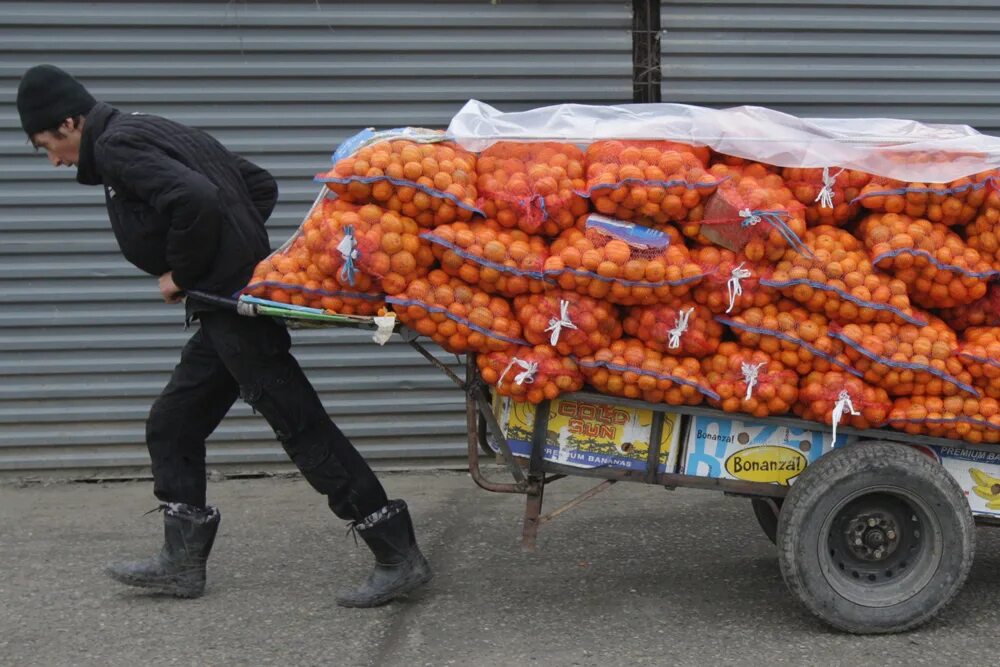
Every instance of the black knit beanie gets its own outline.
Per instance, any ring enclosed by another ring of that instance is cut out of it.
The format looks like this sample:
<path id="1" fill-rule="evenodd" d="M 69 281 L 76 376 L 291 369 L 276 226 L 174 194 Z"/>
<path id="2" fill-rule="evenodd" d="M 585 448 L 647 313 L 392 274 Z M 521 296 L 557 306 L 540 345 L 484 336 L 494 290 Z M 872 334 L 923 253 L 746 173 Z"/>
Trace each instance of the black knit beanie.
<path id="1" fill-rule="evenodd" d="M 23 76 L 19 85 L 16 101 L 22 127 L 29 137 L 39 132 L 60 126 L 65 119 L 81 115 L 86 115 L 97 103 L 84 86 L 71 75 L 59 68 L 51 65 L 38 65 L 28 70 Z"/>

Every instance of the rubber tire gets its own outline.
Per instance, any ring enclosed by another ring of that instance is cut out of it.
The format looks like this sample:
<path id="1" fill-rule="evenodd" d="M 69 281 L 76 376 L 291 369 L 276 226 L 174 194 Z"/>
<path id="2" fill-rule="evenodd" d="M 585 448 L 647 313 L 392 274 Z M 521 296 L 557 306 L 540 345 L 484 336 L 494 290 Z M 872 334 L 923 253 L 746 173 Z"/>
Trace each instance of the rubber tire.
<path id="1" fill-rule="evenodd" d="M 968 503 L 955 479 L 940 465 L 924 454 L 904 445 L 879 442 L 864 442 L 834 450 L 808 466 L 790 490 L 779 516 L 778 529 L 779 563 L 782 575 L 791 593 L 816 616 L 836 629 L 857 634 L 881 634 L 902 632 L 916 628 L 930 619 L 953 599 L 965 582 L 974 557 L 975 545 L 974 521 Z M 921 499 L 940 524 L 942 536 L 941 560 L 930 579 L 907 599 L 889 606 L 868 606 L 846 599 L 834 589 L 822 571 L 819 548 L 826 549 L 827 536 L 820 534 L 827 517 L 843 499 L 863 488 L 891 484 L 906 490 Z"/>
<path id="2" fill-rule="evenodd" d="M 777 505 L 780 512 L 784 498 L 751 498 L 752 508 L 755 516 L 760 527 L 764 533 L 773 544 L 777 544 L 777 534 L 779 519 L 779 515 L 776 515 L 767 500 L 773 500 Z"/>

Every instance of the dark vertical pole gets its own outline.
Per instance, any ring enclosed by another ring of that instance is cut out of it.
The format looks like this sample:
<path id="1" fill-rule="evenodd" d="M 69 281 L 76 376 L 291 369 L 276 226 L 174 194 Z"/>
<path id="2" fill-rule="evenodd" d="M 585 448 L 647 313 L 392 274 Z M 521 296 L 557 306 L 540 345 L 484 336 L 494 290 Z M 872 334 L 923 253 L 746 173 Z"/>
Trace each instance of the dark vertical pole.
<path id="1" fill-rule="evenodd" d="M 633 16 L 633 101 L 637 103 L 661 102 L 661 83 L 660 0 L 632 0 Z"/>

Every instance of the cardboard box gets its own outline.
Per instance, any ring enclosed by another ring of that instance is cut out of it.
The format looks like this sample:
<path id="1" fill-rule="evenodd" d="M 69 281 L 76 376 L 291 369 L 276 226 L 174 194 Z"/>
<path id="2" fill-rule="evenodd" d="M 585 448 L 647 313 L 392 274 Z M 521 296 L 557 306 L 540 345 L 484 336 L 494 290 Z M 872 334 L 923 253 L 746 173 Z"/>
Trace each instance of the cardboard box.
<path id="1" fill-rule="evenodd" d="M 653 411 L 578 400 L 556 399 L 550 403 L 544 457 L 548 461 L 583 468 L 596 468 L 605 467 L 645 472 L 650 443 L 650 433 L 654 415 Z M 494 396 L 494 411 L 515 457 L 530 457 L 532 435 L 535 422 L 536 406 L 525 402 L 516 402 L 508 397 Z M 665 413 L 658 468 L 658 472 L 673 471 L 676 466 L 679 439 L 680 416 Z"/>
<path id="2" fill-rule="evenodd" d="M 975 449 L 955 447 L 921 445 L 916 447 L 942 464 L 958 482 L 967 498 L 973 514 L 1000 516 L 1000 450 L 979 448 Z"/>
<path id="3" fill-rule="evenodd" d="M 791 484 L 808 465 L 833 448 L 832 435 L 827 431 L 814 431 L 724 417 L 695 416 L 691 418 L 691 425 L 684 449 L 684 461 L 682 472 L 689 475 L 785 485 Z M 845 444 L 850 439 L 845 436 L 838 436 L 838 444 Z"/>

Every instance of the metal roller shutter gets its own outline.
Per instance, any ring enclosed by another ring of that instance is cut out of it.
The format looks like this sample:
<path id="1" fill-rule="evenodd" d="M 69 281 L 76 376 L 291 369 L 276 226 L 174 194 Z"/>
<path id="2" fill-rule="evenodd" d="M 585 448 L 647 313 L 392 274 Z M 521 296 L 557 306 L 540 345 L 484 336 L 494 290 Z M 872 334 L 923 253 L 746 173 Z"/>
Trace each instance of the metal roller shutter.
<path id="1" fill-rule="evenodd" d="M 581 1 L 335 2 L 329 0 L 276 3 L 214 2 L 0 2 L 0 473 L 18 474 L 49 469 L 136 469 L 148 463 L 142 430 L 147 409 L 167 378 L 185 339 L 181 310 L 159 304 L 155 281 L 127 265 L 118 255 L 98 189 L 76 186 L 71 171 L 56 171 L 29 149 L 14 108 L 17 80 L 29 66 L 47 61 L 75 73 L 98 98 L 125 109 L 160 114 L 208 130 L 233 150 L 271 170 L 279 180 L 282 200 L 269 225 L 273 245 L 290 236 L 317 192 L 311 176 L 326 166 L 334 145 L 362 126 L 443 126 L 468 97 L 477 97 L 510 110 L 568 101 L 623 102 L 631 98 L 630 9 L 626 3 Z M 464 444 L 463 395 L 438 371 L 402 343 L 374 346 L 367 336 L 338 330 L 295 334 L 297 354 L 337 421 L 368 458 L 411 461 L 460 455 Z M 210 464 L 251 468 L 285 459 L 266 424 L 240 402 L 209 443 Z"/>

